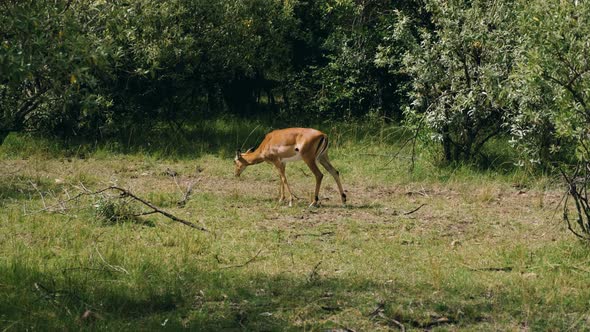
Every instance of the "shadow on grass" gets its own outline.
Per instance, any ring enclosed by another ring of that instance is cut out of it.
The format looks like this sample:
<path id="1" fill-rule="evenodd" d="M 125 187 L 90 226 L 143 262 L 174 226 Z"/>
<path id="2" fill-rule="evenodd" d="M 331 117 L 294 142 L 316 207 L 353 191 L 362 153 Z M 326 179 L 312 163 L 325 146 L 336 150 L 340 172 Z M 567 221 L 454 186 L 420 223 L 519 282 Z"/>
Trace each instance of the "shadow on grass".
<path id="1" fill-rule="evenodd" d="M 360 312 L 360 320 L 386 326 L 392 322 L 382 317 L 390 317 L 402 321 L 407 327 L 424 328 L 436 323 L 430 315 L 434 310 L 447 319 L 443 323 L 467 325 L 481 321 L 490 308 L 483 300 L 462 300 L 455 303 L 446 299 L 444 305 L 434 300 L 412 298 L 405 287 L 393 287 L 365 280 L 322 277 L 314 268 L 308 275 L 299 277 L 280 275 L 249 274 L 239 267 L 207 272 L 186 269 L 182 271 L 152 270 L 140 275 L 128 274 L 106 268 L 57 270 L 46 273 L 15 260 L 0 267 L 0 327 L 9 327 L 14 330 L 36 329 L 43 330 L 67 330 L 85 328 L 103 330 L 118 330 L 189 329 L 207 331 L 236 330 L 270 331 L 301 330 L 304 326 L 322 330 L 356 328 L 335 323 L 333 317 L 350 311 Z M 355 325 L 355 321 L 345 315 L 339 319 Z M 83 316 L 86 311 L 92 313 L 89 318 Z"/>
<path id="2" fill-rule="evenodd" d="M 40 198 L 41 194 L 45 195 L 50 191 L 54 190 L 59 187 L 57 184 L 53 183 L 47 179 L 26 177 L 27 176 L 11 177 L 5 177 L 0 175 L 0 206 L 4 206 L 8 201 L 15 200 L 27 200 L 31 198 Z"/>

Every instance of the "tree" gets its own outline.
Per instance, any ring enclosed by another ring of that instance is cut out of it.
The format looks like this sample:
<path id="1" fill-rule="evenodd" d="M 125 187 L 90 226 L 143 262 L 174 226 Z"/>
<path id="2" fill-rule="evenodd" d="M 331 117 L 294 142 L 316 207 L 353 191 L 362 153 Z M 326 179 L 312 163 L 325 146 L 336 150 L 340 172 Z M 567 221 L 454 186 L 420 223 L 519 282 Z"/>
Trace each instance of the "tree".
<path id="1" fill-rule="evenodd" d="M 559 169 L 568 185 L 568 195 L 574 202 L 576 217 L 570 223 L 568 203 L 564 204 L 564 216 L 570 230 L 580 237 L 590 240 L 590 210 L 587 191 L 590 184 L 590 43 L 587 38 L 590 33 L 590 4 L 582 1 L 564 1 L 556 2 L 535 1 L 527 2 L 519 16 L 520 35 L 523 36 L 520 48 L 518 65 L 513 77 L 509 98 L 519 108 L 511 129 L 515 143 L 533 163 L 541 162 L 555 167 Z"/>
<path id="2" fill-rule="evenodd" d="M 416 34 L 414 22 L 406 17 L 399 19 L 394 34 L 390 39 L 405 46 L 406 51 L 403 57 L 403 71 L 411 77 L 410 96 L 413 102 L 406 112 L 410 120 L 424 122 L 433 140 L 441 143 L 445 161 L 468 161 L 480 156 L 483 145 L 497 135 L 507 132 L 510 115 L 510 110 L 502 97 L 504 92 L 504 84 L 508 79 L 514 63 L 514 51 L 517 41 L 514 33 L 515 5 L 513 1 L 507 0 L 492 1 L 433 0 L 428 2 L 426 8 L 430 15 L 433 30 L 422 28 Z"/>

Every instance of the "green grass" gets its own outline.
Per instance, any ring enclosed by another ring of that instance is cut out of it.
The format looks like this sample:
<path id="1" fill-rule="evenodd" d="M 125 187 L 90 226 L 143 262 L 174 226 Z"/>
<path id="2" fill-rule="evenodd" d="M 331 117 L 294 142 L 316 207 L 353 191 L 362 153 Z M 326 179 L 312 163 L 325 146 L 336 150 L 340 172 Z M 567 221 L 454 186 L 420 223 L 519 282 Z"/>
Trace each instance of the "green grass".
<path id="1" fill-rule="evenodd" d="M 303 163 L 288 164 L 287 172 L 294 191 L 301 198 L 292 209 L 277 204 L 278 178 L 269 164 L 251 167 L 238 179 L 233 179 L 232 149 L 257 125 L 211 122 L 194 131 L 194 146 L 183 140 L 176 144 L 144 145 L 62 146 L 50 141 L 12 135 L 0 149 L 0 331 L 37 330 L 267 330 L 320 331 L 349 328 L 359 332 L 397 330 L 396 320 L 408 330 L 584 330 L 589 326 L 590 278 L 590 250 L 566 231 L 555 212 L 563 192 L 552 179 L 515 170 L 441 167 L 432 159 L 432 150 L 419 155 L 413 173 L 408 172 L 410 157 L 407 147 L 393 160 L 407 134 L 395 127 L 384 127 L 376 131 L 364 126 L 346 125 L 322 128 L 331 136 L 330 157 L 340 171 L 351 205 L 340 208 L 335 182 L 326 175 L 321 194 L 323 206 L 315 210 L 306 208 L 313 181 Z M 117 200 L 117 193 L 81 197 L 62 206 L 55 204 L 79 193 L 81 183 L 92 191 L 115 183 L 181 217 L 209 228 L 209 233 L 197 231 L 158 215 L 142 217 L 148 223 L 103 221 L 96 206 L 101 200 Z M 193 195 L 184 208 L 175 206 L 189 182 L 196 181 Z M 163 173 L 168 168 L 178 172 L 176 180 Z"/>

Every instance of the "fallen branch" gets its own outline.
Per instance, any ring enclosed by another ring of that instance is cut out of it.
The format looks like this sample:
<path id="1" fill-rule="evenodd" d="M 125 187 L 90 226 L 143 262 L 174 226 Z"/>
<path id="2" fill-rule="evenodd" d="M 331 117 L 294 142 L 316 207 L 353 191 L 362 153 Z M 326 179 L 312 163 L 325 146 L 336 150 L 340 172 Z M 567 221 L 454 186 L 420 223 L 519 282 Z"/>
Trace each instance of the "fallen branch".
<path id="1" fill-rule="evenodd" d="M 46 204 L 44 195 L 42 193 L 39 189 L 37 185 L 33 182 L 29 180 L 29 182 L 31 185 L 37 192 L 41 198 L 42 203 L 44 208 L 43 208 L 44 210 L 48 208 Z"/>
<path id="2" fill-rule="evenodd" d="M 127 274 L 128 276 L 129 274 L 129 273 L 126 269 L 121 266 L 115 265 L 113 265 L 107 262 L 100 252 L 99 253 L 98 247 L 95 246 L 95 248 L 96 252 L 103 263 L 104 265 L 105 266 L 113 271 Z"/>
<path id="3" fill-rule="evenodd" d="M 82 184 L 81 187 L 82 192 L 66 200 L 50 206 L 47 206 L 43 196 L 35 184 L 32 184 L 34 188 L 38 191 L 42 198 L 44 207 L 36 212 L 40 212 L 44 211 L 65 213 L 65 203 L 78 199 L 83 196 L 91 196 L 98 195 L 110 190 L 115 190 L 120 192 L 122 197 L 128 197 L 139 202 L 152 209 L 152 211 L 146 211 L 133 216 L 140 216 L 158 213 L 172 220 L 183 224 L 192 228 L 207 232 L 210 232 L 205 228 L 180 218 L 170 213 L 159 208 L 148 201 L 137 196 L 128 190 L 117 186 L 111 186 L 95 191 L 91 191 Z M 61 207 L 60 211 L 56 211 L 55 207 Z"/>
<path id="4" fill-rule="evenodd" d="M 405 332 L 405 326 L 400 322 L 392 318 L 387 317 L 384 313 L 381 312 L 377 314 L 379 317 L 391 323 L 397 327 L 403 332 Z"/>
<path id="5" fill-rule="evenodd" d="M 314 267 L 310 273 L 309 272 L 308 278 L 308 282 L 312 282 L 313 281 L 318 277 L 318 272 L 320 264 L 321 266 L 322 261 L 319 261 Z"/>
<path id="6" fill-rule="evenodd" d="M 195 224 L 175 216 L 170 213 L 160 209 L 151 203 L 135 195 L 126 189 L 116 186 L 110 186 L 101 190 L 95 193 L 100 193 L 109 190 L 115 190 L 120 191 L 123 197 L 130 197 L 139 202 L 151 208 L 153 213 L 159 213 L 174 221 L 179 222 L 187 226 L 203 231 L 208 232 L 206 228 L 199 226 L 195 225 Z"/>
<path id="7" fill-rule="evenodd" d="M 259 249 L 257 253 L 255 255 L 245 262 L 241 264 L 233 265 L 232 265 L 221 267 L 221 269 L 236 268 L 244 267 L 245 266 L 251 263 L 259 256 L 262 251 L 262 249 Z M 219 258 L 220 257 L 216 257 L 217 260 L 220 261 Z"/>
<path id="8" fill-rule="evenodd" d="M 403 215 L 409 215 L 415 212 L 416 212 L 424 206 L 428 204 L 421 204 L 421 205 L 414 209 L 410 211 L 403 213 Z"/>
<path id="9" fill-rule="evenodd" d="M 184 207 L 189 199 L 191 194 L 192 194 L 192 190 L 194 186 L 199 180 L 195 181 L 191 181 L 188 185 L 186 190 L 184 193 L 183 198 L 179 201 L 177 202 L 177 206 L 182 207 Z M 175 180 L 176 182 L 176 177 Z"/>
<path id="10" fill-rule="evenodd" d="M 305 177 L 310 177 L 310 175 L 305 172 L 300 166 L 299 168 L 298 168 Z"/>
<path id="11" fill-rule="evenodd" d="M 369 317 L 373 318 L 378 317 L 379 317 L 392 324 L 399 328 L 402 332 L 405 332 L 405 327 L 402 323 L 395 319 L 387 317 L 384 313 L 385 306 L 385 302 L 379 302 L 377 306 L 374 311 L 369 314 Z"/>
<path id="12" fill-rule="evenodd" d="M 319 234 L 307 233 L 297 234 L 293 235 L 293 238 L 297 238 L 305 236 L 320 237 L 329 235 L 333 235 L 336 233 L 332 231 L 327 231 L 329 232 L 323 232 Z"/>
<path id="13" fill-rule="evenodd" d="M 476 268 L 463 264 L 466 267 L 470 270 L 473 271 L 480 271 L 501 272 L 510 272 L 514 269 L 513 268 L 512 266 L 498 267 L 490 267 Z"/>

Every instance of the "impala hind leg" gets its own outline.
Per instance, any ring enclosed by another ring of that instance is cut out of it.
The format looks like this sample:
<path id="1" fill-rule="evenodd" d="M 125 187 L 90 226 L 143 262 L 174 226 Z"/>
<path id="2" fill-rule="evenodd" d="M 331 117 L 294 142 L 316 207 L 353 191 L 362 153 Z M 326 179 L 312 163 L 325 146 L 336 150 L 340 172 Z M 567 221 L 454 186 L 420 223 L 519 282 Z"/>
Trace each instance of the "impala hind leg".
<path id="1" fill-rule="evenodd" d="M 346 194 L 345 194 L 340 180 L 339 173 L 333 166 L 330 162 L 328 157 L 327 152 L 318 157 L 319 162 L 320 162 L 325 169 L 330 173 L 335 180 L 337 184 L 341 197 L 342 204 L 345 205 L 346 203 L 346 198 L 347 200 Z"/>
<path id="2" fill-rule="evenodd" d="M 310 205 L 310 207 L 314 207 L 318 206 L 319 196 L 319 192 L 323 176 L 323 175 L 316 163 L 316 161 L 312 159 L 313 160 L 305 160 L 305 161 L 307 165 L 315 176 L 316 182 L 315 190 L 313 199 Z"/>

